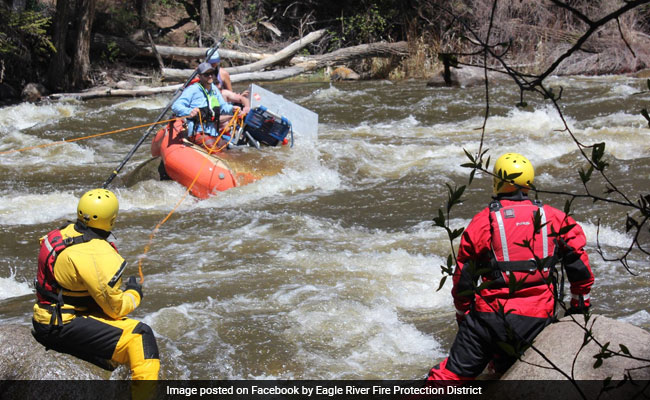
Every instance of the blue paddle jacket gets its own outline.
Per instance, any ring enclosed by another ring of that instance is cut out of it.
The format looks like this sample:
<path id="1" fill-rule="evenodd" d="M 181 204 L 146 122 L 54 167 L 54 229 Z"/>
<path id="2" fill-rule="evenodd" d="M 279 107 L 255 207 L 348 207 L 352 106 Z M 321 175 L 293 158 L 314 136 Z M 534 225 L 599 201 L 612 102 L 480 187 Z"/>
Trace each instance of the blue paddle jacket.
<path id="1" fill-rule="evenodd" d="M 173 112 L 178 116 L 187 116 L 195 108 L 202 108 L 208 106 L 208 99 L 206 94 L 217 97 L 220 107 L 221 114 L 233 114 L 233 105 L 225 101 L 220 92 L 213 83 L 209 91 L 205 91 L 200 83 L 190 85 L 186 88 L 178 99 L 173 103 L 172 108 Z M 213 136 L 218 136 L 218 128 L 212 123 L 204 120 L 203 123 L 204 133 Z M 194 133 L 194 121 L 188 120 L 188 132 Z M 199 124 L 196 129 L 197 133 L 203 130 Z"/>

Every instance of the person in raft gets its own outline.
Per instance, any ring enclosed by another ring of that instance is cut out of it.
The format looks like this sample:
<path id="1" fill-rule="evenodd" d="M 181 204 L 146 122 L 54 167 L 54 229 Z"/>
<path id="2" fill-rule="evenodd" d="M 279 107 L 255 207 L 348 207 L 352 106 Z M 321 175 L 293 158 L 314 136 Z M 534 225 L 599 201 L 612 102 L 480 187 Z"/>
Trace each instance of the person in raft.
<path id="1" fill-rule="evenodd" d="M 229 102 L 240 106 L 247 111 L 250 107 L 250 98 L 248 90 L 241 93 L 236 93 L 233 89 L 229 73 L 224 68 L 220 68 L 221 59 L 218 50 L 215 50 L 210 56 L 210 48 L 206 52 L 206 57 L 216 72 L 215 76 L 216 78 L 215 84 L 221 92 L 222 96 Z"/>
<path id="2" fill-rule="evenodd" d="M 210 54 L 211 48 L 206 51 L 207 62 L 217 71 L 215 85 L 221 90 L 227 90 L 233 93 L 233 89 L 230 77 L 230 75 L 224 68 L 220 68 L 221 59 L 218 50 L 214 50 L 213 54 Z"/>
<path id="3" fill-rule="evenodd" d="M 139 306 L 143 297 L 142 287 L 133 275 L 128 279 L 125 289 L 121 290 L 122 278 L 126 263 L 112 242 L 108 242 L 118 211 L 119 205 L 115 194 L 106 189 L 94 189 L 83 194 L 78 202 L 76 222 L 52 231 L 40 239 L 40 248 L 37 277 L 35 281 L 37 301 L 33 308 L 33 337 L 46 348 L 72 355 L 110 371 L 114 370 L 118 364 L 129 364 L 132 380 L 157 380 L 160 367 L 159 353 L 155 337 L 150 326 L 126 316 Z"/>
<path id="4" fill-rule="evenodd" d="M 588 312 L 590 305 L 590 292 L 594 278 L 585 249 L 586 240 L 583 230 L 572 217 L 557 209 L 527 197 L 534 178 L 534 170 L 529 160 L 517 153 L 506 153 L 495 162 L 493 183 L 494 197 L 490 204 L 475 216 L 463 232 L 457 258 L 457 266 L 454 272 L 452 293 L 459 328 L 447 358 L 430 370 L 427 380 L 471 380 L 478 376 L 488 364 L 497 373 L 504 373 L 517 359 L 516 355 L 506 353 L 498 344 L 506 343 L 514 349 L 531 344 L 533 340 L 554 318 L 559 288 L 554 278 L 555 264 L 560 261 L 570 282 L 571 300 L 567 314 Z M 543 227 L 535 233 L 535 218 Z M 516 278 L 514 293 L 510 287 Z"/>
<path id="5" fill-rule="evenodd" d="M 186 87 L 181 95 L 172 105 L 173 113 L 179 116 L 187 116 L 187 135 L 194 143 L 214 147 L 215 141 L 219 134 L 219 128 L 224 126 L 229 121 L 234 110 L 234 106 L 225 100 L 214 83 L 215 69 L 208 63 L 201 63 L 197 69 L 199 80 L 198 84 L 192 84 Z M 230 136 L 224 135 L 219 146 L 224 146 L 230 140 Z"/>

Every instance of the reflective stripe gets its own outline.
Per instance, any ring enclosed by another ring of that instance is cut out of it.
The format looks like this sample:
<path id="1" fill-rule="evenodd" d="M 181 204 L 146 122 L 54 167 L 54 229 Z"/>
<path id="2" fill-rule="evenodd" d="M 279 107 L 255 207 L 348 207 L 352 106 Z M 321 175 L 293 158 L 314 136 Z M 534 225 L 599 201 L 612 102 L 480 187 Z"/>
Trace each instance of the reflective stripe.
<path id="1" fill-rule="evenodd" d="M 571 294 L 571 298 L 574 300 L 579 300 L 580 298 L 581 295 L 583 299 L 584 300 L 590 300 L 590 294 L 578 295 L 580 294 Z"/>
<path id="2" fill-rule="evenodd" d="M 497 220 L 501 242 L 501 244 L 503 255 L 503 261 L 510 261 L 509 256 L 509 254 L 507 244 L 507 239 L 506 237 L 504 225 L 500 210 L 499 210 L 495 212 L 495 213 Z"/>
<path id="3" fill-rule="evenodd" d="M 541 204 L 539 208 L 539 209 L 541 217 L 542 232 L 543 250 L 543 258 L 547 258 L 548 256 L 548 240 L 547 231 L 548 227 L 546 225 L 545 227 L 546 221 L 546 217 L 544 208 Z M 550 268 L 546 267 L 542 269 L 545 273 Z"/>
<path id="4" fill-rule="evenodd" d="M 458 309 L 456 309 L 457 316 L 458 315 L 465 315 L 465 312 Z"/>
<path id="5" fill-rule="evenodd" d="M 45 236 L 43 242 L 47 249 L 50 254 L 53 250 L 53 248 L 47 236 Z"/>

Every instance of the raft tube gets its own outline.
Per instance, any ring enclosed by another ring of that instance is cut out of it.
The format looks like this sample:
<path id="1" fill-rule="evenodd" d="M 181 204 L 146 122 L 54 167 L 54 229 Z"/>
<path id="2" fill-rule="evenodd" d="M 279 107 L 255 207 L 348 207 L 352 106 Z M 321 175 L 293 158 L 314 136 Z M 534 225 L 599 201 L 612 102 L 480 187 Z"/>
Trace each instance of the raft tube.
<path id="1" fill-rule="evenodd" d="M 154 157 L 161 157 L 167 175 L 173 180 L 190 189 L 191 194 L 200 199 L 205 199 L 220 191 L 224 191 L 239 185 L 236 175 L 228 165 L 226 161 L 198 145 L 189 142 L 183 139 L 180 133 L 183 127 L 181 120 L 177 120 L 172 123 L 168 124 L 157 132 L 151 144 L 151 152 Z"/>

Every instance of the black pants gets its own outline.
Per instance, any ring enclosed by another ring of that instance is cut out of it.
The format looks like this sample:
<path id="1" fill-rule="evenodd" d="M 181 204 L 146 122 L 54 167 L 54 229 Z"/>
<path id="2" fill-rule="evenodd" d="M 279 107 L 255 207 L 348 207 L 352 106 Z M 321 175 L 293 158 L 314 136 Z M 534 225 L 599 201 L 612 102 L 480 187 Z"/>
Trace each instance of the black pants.
<path id="1" fill-rule="evenodd" d="M 505 316 L 506 321 L 499 315 L 492 313 L 471 312 L 465 316 L 465 320 L 461 322 L 458 333 L 451 348 L 447 362 L 446 368 L 452 372 L 463 377 L 476 377 L 482 372 L 491 360 L 495 360 L 495 368 L 497 372 L 505 372 L 532 342 L 535 337 L 551 322 L 551 318 L 540 318 L 509 314 Z"/>

